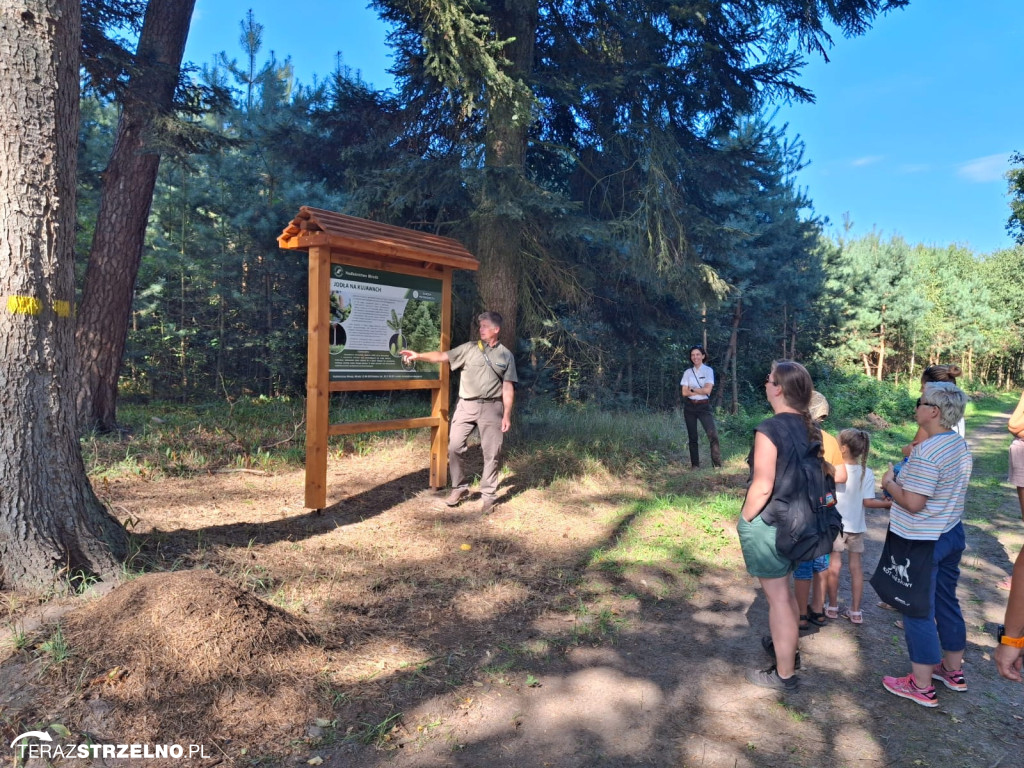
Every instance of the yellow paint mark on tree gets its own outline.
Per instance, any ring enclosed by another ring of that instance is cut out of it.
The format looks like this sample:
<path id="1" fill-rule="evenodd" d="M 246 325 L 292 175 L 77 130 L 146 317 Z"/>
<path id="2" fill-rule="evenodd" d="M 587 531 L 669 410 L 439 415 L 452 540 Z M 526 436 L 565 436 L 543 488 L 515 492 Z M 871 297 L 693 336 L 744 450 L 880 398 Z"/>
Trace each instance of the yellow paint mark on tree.
<path id="1" fill-rule="evenodd" d="M 31 296 L 9 296 L 7 300 L 7 311 L 13 314 L 39 315 L 42 310 L 42 302 L 38 299 Z"/>
<path id="2" fill-rule="evenodd" d="M 13 295 L 7 297 L 6 308 L 9 313 L 19 315 L 29 315 L 36 316 L 41 314 L 43 310 L 43 301 L 34 297 Z M 56 315 L 61 318 L 67 318 L 71 317 L 72 305 L 70 301 L 57 300 L 52 303 Z"/>

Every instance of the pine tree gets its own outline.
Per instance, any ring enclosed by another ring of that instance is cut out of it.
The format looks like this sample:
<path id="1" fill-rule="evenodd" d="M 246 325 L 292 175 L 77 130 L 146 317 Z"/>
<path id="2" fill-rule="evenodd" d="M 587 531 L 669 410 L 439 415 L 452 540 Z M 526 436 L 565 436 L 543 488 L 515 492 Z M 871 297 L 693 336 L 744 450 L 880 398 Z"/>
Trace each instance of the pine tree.
<path id="1" fill-rule="evenodd" d="M 73 410 L 73 318 L 76 142 L 79 110 L 78 95 L 79 5 L 71 0 L 34 0 L 21 4 L 18 15 L 6 14 L 0 35 L 0 131 L 0 224 L 5 258 L 0 259 L 0 293 L 7 303 L 0 312 L 0 331 L 5 345 L 5 364 L 0 375 L 0 446 L 0 586 L 41 590 L 82 577 L 116 577 L 126 546 L 126 532 L 95 497 L 82 462 Z"/>
<path id="2" fill-rule="evenodd" d="M 124 353 L 131 305 L 160 158 L 152 136 L 173 105 L 181 61 L 195 0 L 149 0 L 129 81 L 124 92 L 122 111 L 110 160 L 103 176 L 103 190 L 77 319 L 76 346 L 80 382 L 77 409 L 82 427 L 109 431 L 116 428 L 117 384 Z"/>

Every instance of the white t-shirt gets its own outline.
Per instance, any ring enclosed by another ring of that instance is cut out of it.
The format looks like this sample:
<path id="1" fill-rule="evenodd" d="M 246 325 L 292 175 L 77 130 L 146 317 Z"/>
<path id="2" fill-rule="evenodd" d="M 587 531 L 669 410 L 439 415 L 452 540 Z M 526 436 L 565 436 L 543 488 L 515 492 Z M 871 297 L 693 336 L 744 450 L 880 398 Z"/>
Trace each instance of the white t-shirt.
<path id="1" fill-rule="evenodd" d="M 680 386 L 687 386 L 693 389 L 701 389 L 709 383 L 713 385 L 715 382 L 713 370 L 710 366 L 702 365 L 698 370 L 693 367 L 687 369 L 684 373 L 680 382 Z M 695 394 L 687 397 L 691 400 L 695 402 L 709 399 L 709 396 L 701 394 Z"/>
<path id="2" fill-rule="evenodd" d="M 866 525 L 864 499 L 875 498 L 875 479 L 871 468 L 862 468 L 860 464 L 852 464 L 846 463 L 848 477 L 847 482 L 836 484 L 837 508 L 843 520 L 844 532 L 849 533 L 862 533 L 866 531 Z"/>

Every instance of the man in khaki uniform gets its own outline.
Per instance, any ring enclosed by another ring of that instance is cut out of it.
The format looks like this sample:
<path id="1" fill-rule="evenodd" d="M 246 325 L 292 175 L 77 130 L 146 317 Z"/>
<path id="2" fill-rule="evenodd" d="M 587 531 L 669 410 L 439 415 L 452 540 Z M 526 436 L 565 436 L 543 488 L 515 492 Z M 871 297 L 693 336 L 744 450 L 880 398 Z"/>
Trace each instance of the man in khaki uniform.
<path id="1" fill-rule="evenodd" d="M 445 502 L 450 507 L 457 506 L 469 492 L 468 481 L 465 475 L 462 461 L 467 449 L 466 441 L 475 424 L 479 431 L 484 462 L 480 485 L 482 499 L 481 512 L 490 512 L 495 505 L 498 482 L 499 459 L 504 433 L 509 430 L 517 376 L 514 358 L 511 352 L 498 342 L 502 321 L 501 315 L 496 312 L 485 312 L 478 316 L 480 341 L 463 344 L 451 350 L 419 353 L 411 350 L 401 350 L 401 356 L 408 362 L 419 360 L 432 363 L 449 363 L 453 371 L 461 369 L 459 399 L 450 425 L 449 455 L 452 489 Z"/>

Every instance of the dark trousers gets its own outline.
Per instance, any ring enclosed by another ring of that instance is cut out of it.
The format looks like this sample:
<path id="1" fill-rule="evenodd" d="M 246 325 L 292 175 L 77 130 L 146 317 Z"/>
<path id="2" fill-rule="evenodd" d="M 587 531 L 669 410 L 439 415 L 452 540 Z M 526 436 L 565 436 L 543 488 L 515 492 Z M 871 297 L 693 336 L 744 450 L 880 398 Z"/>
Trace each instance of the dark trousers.
<path id="1" fill-rule="evenodd" d="M 711 457 L 713 466 L 721 467 L 721 459 L 718 435 L 709 400 L 693 401 L 688 398 L 684 398 L 684 418 L 688 435 L 690 459 L 693 467 L 699 467 L 699 456 L 697 422 L 701 423 L 709 440 Z"/>
<path id="2" fill-rule="evenodd" d="M 958 523 L 954 528 L 940 536 L 935 545 L 931 575 L 931 595 L 929 615 L 919 618 L 904 616 L 905 637 L 911 661 L 920 664 L 936 664 L 942 661 L 942 651 L 960 651 L 965 649 L 967 640 L 966 626 L 956 594 L 960 572 L 959 565 L 966 546 L 963 523 Z"/>

